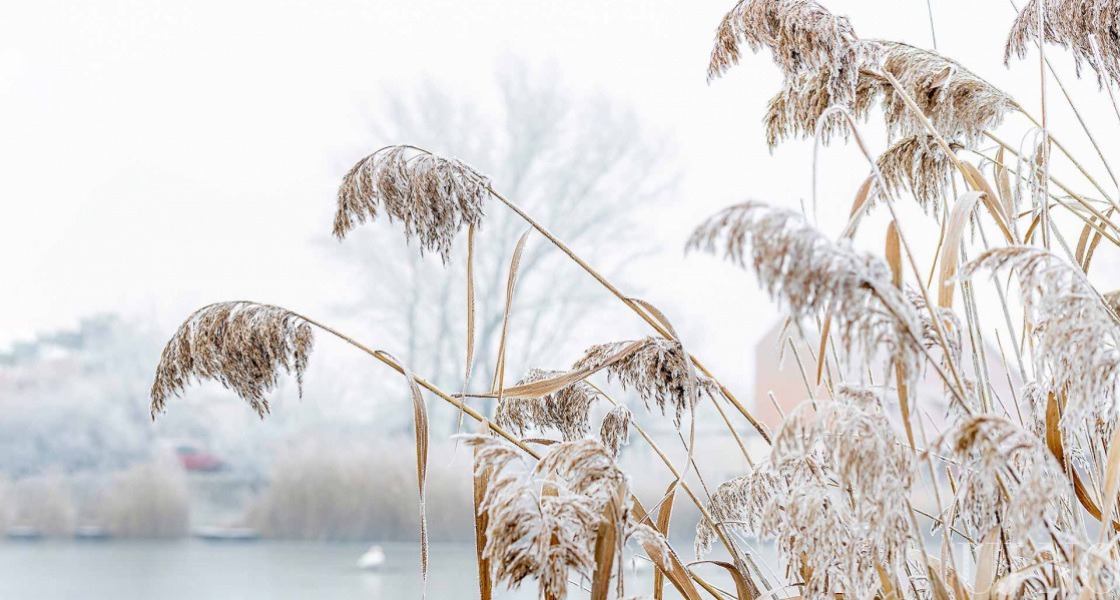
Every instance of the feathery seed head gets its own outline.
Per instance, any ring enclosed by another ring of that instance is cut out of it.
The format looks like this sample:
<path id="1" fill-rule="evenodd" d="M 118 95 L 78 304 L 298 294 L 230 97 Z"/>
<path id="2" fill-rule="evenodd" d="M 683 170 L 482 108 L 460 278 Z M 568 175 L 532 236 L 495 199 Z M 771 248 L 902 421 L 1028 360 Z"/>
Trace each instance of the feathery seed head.
<path id="1" fill-rule="evenodd" d="M 855 88 L 862 49 L 848 19 L 834 15 L 814 0 L 742 0 L 725 15 L 717 29 L 715 45 L 712 52 L 708 75 L 709 81 L 720 76 L 737 63 L 741 57 L 740 44 L 744 43 L 755 53 L 765 47 L 770 50 L 777 65 L 789 77 L 808 71 L 827 68 L 830 74 L 826 85 L 836 91 L 843 87 Z"/>
<path id="2" fill-rule="evenodd" d="M 1019 279 L 1025 311 L 1031 324 L 1037 382 L 1047 393 L 1052 392 L 1068 399 L 1061 425 L 1068 432 L 1078 431 L 1084 424 L 1098 430 L 1108 429 L 1118 413 L 1117 393 L 1120 382 L 1120 329 L 1105 303 L 1082 273 L 1046 250 L 1022 245 L 986 251 L 961 270 L 961 277 L 971 277 L 980 271 L 995 272 L 1005 268 L 1014 270 Z"/>
<path id="3" fill-rule="evenodd" d="M 609 379 L 616 378 L 624 388 L 634 388 L 649 409 L 651 400 L 665 413 L 667 406 L 674 407 L 674 422 L 679 428 L 684 412 L 693 406 L 696 396 L 701 392 L 713 394 L 718 392 L 718 386 L 709 378 L 695 371 L 690 360 L 685 354 L 679 342 L 665 338 L 652 336 L 645 339 L 643 345 L 625 358 L 606 367 Z M 634 342 L 627 341 L 595 345 L 588 349 L 583 357 L 573 365 L 573 369 L 594 368 L 606 361 Z"/>
<path id="4" fill-rule="evenodd" d="M 163 411 L 169 398 L 179 394 L 194 380 L 215 380 L 236 393 L 263 417 L 270 410 L 265 395 L 276 387 L 281 370 L 295 374 L 301 392 L 303 374 L 307 366 L 314 337 L 312 327 L 301 317 L 282 308 L 246 302 L 226 302 L 206 306 L 192 314 L 180 327 L 168 342 L 162 354 L 151 391 L 151 410 L 153 415 Z"/>
<path id="5" fill-rule="evenodd" d="M 625 497 L 627 479 L 603 446 L 592 440 L 559 443 L 550 447 L 546 455 L 534 465 L 509 444 L 489 436 L 463 436 L 466 444 L 476 448 L 476 473 L 489 471 L 490 479 L 478 512 L 487 516 L 486 541 L 482 554 L 489 560 L 493 579 L 515 589 L 527 578 L 536 578 L 545 597 L 566 598 L 570 571 L 589 578 L 595 566 L 594 549 L 597 530 L 608 505 Z M 629 513 L 623 505 L 617 515 L 624 525 Z"/>
<path id="6" fill-rule="evenodd" d="M 897 141 L 881 155 L 877 158 L 877 166 L 883 177 L 887 188 L 893 193 L 897 194 L 908 188 L 921 207 L 928 213 L 938 214 L 951 183 L 954 165 L 951 159 L 930 134 L 908 136 Z M 957 150 L 964 148 L 959 144 L 950 142 L 950 149 Z"/>
<path id="7" fill-rule="evenodd" d="M 747 476 L 727 481 L 713 493 L 709 511 L 717 521 L 752 536 L 773 537 L 780 553 L 793 569 L 811 573 L 806 589 L 806 597 L 823 598 L 838 593 L 870 598 L 878 588 L 875 563 L 899 570 L 905 560 L 910 531 L 905 505 L 914 476 L 913 460 L 883 414 L 873 391 L 844 385 L 841 402 L 817 401 L 815 411 L 811 403 L 803 403 L 789 416 L 775 440 L 770 458 Z M 703 522 L 697 528 L 697 554 L 704 554 L 717 536 L 709 523 Z"/>
<path id="8" fill-rule="evenodd" d="M 894 76 L 940 134 L 947 139 L 959 141 L 968 147 L 975 147 L 982 137 L 983 131 L 997 127 L 1005 114 L 1016 105 L 1011 98 L 955 61 L 932 51 L 917 48 L 903 43 L 883 41 L 879 43 L 883 53 L 882 69 Z M 887 125 L 892 134 L 903 136 L 924 136 L 929 133 L 912 112 L 900 95 L 891 90 L 884 96 L 884 112 Z"/>
<path id="9" fill-rule="evenodd" d="M 1103 298 L 1112 311 L 1118 315 L 1120 315 L 1120 290 L 1104 293 Z"/>
<path id="10" fill-rule="evenodd" d="M 379 210 L 384 210 L 391 221 L 398 220 L 402 223 L 407 241 L 417 240 L 422 251 L 438 252 L 444 262 L 448 261 L 454 237 L 463 226 L 480 224 L 483 213 L 483 203 L 488 195 L 489 178 L 457 159 L 446 158 L 408 146 L 392 146 L 377 151 L 358 162 L 345 176 L 338 192 L 338 204 L 334 224 L 334 235 L 341 240 L 358 224 L 377 217 Z"/>
<path id="11" fill-rule="evenodd" d="M 944 351 L 936 331 L 936 325 L 932 315 L 936 314 L 946 338 L 949 355 L 942 358 L 942 362 L 947 365 L 949 361 L 959 364 L 962 359 L 963 345 L 963 328 L 959 318 L 951 309 L 943 307 L 935 307 L 931 310 L 921 293 L 909 286 L 906 290 L 906 296 L 919 320 L 921 328 L 919 338 L 923 346 L 928 350 L 933 351 L 937 350 Z"/>
<path id="12" fill-rule="evenodd" d="M 1080 77 L 1082 65 L 1087 64 L 1096 72 L 1099 85 L 1103 86 L 1106 78 L 1115 83 L 1120 83 L 1120 4 L 1103 0 L 1045 0 L 1042 4 L 1042 16 L 1045 29 L 1044 42 L 1059 45 L 1073 53 L 1077 72 Z M 1024 58 L 1028 50 L 1038 44 L 1039 0 L 1030 0 L 1021 9 L 1010 30 L 1005 49 L 1005 64 L 1009 65 L 1012 55 Z"/>
<path id="13" fill-rule="evenodd" d="M 817 133 L 818 123 L 827 110 L 835 106 L 846 107 L 855 119 L 866 120 L 876 102 L 882 95 L 886 85 L 885 81 L 869 72 L 861 71 L 853 86 L 836 87 L 828 85 L 834 75 L 830 67 L 826 67 L 813 71 L 806 71 L 787 77 L 781 90 L 769 101 L 764 119 L 768 143 L 772 151 L 782 140 L 811 138 Z M 847 140 L 851 132 L 847 121 L 841 113 L 832 113 L 820 126 L 820 141 L 824 146 L 837 136 Z M 865 47 L 871 47 L 867 42 L 858 42 Z M 870 61 L 871 54 L 865 53 Z"/>
<path id="14" fill-rule="evenodd" d="M 1021 394 L 1020 405 L 1026 405 L 1029 410 L 1030 419 L 1026 426 L 1034 435 L 1041 438 L 1045 438 L 1047 405 L 1049 397 L 1046 391 L 1033 380 L 1023 385 Z"/>
<path id="15" fill-rule="evenodd" d="M 1027 535 L 1032 531 L 1043 530 L 1047 527 L 1066 528 L 1071 517 L 1066 491 L 1069 487 L 1059 465 L 1040 439 L 1003 418 L 989 415 L 967 418 L 945 437 L 941 444 L 961 466 L 955 502 L 964 522 L 976 532 L 982 535 L 1002 523 L 1017 535 Z"/>
<path id="16" fill-rule="evenodd" d="M 622 405 L 618 405 L 610 410 L 604 418 L 600 428 L 600 438 L 603 444 L 613 456 L 617 458 L 623 445 L 629 444 L 629 431 L 632 418 L 632 413 L 628 408 Z"/>
<path id="17" fill-rule="evenodd" d="M 742 267 L 750 265 L 771 297 L 778 299 L 798 322 L 830 313 L 851 360 L 873 360 L 878 350 L 885 347 L 895 359 L 902 361 L 911 373 L 918 373 L 918 351 L 909 340 L 908 331 L 917 331 L 917 319 L 898 289 L 891 282 L 890 268 L 882 259 L 853 249 L 846 241 L 837 243 L 828 239 L 796 213 L 752 201 L 725 209 L 700 226 L 691 236 L 687 247 L 718 253 Z"/>
<path id="18" fill-rule="evenodd" d="M 494 418 L 496 423 L 501 427 L 515 431 L 522 436 L 528 431 L 536 427 L 543 429 L 547 420 L 544 414 L 541 398 L 503 397 L 495 409 Z"/>
<path id="19" fill-rule="evenodd" d="M 734 478 L 721 484 L 711 495 L 707 508 L 716 523 L 734 523 L 745 532 L 761 531 L 761 516 L 767 503 L 774 492 L 765 479 L 768 475 L 772 475 L 771 471 L 760 468 L 747 475 Z M 713 545 L 719 538 L 715 528 L 706 520 L 701 520 L 696 526 L 695 553 L 698 559 L 711 552 Z"/>
<path id="20" fill-rule="evenodd" d="M 559 431 L 565 441 L 573 441 L 586 437 L 590 429 L 589 416 L 591 406 L 601 395 L 586 381 L 578 381 L 557 391 L 538 398 L 505 397 L 496 409 L 495 420 L 500 426 L 515 428 L 521 436 L 525 430 L 535 427 L 541 429 L 553 428 Z M 519 386 L 555 377 L 564 373 L 559 371 L 532 369 L 524 378 L 515 384 Z"/>
<path id="21" fill-rule="evenodd" d="M 607 502 L 617 498 L 620 486 L 626 486 L 627 478 L 605 446 L 597 441 L 589 439 L 554 444 L 539 463 L 536 470 L 539 475 L 548 477 L 555 481 L 559 481 L 564 488 L 572 493 L 590 498 L 599 506 L 605 506 Z"/>

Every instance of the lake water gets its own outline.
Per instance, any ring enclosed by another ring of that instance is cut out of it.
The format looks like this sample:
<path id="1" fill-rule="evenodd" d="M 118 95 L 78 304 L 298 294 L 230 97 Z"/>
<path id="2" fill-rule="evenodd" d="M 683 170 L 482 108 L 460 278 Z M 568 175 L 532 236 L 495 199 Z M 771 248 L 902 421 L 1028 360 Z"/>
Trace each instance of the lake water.
<path id="1" fill-rule="evenodd" d="M 0 542 L 0 598 L 15 600 L 220 600 L 345 599 L 370 600 L 420 597 L 419 552 L 415 544 L 382 544 L 388 557 L 385 570 L 367 573 L 354 566 L 369 544 L 262 541 L 241 543 L 192 540 L 174 541 L 126 541 L 80 542 L 68 541 Z M 429 598 L 477 598 L 477 575 L 473 544 L 433 544 L 430 555 Z M 652 587 L 652 572 L 646 571 L 627 574 L 627 595 L 649 592 Z M 535 600 L 536 588 L 526 581 L 526 588 L 515 593 L 499 591 L 495 598 Z"/>

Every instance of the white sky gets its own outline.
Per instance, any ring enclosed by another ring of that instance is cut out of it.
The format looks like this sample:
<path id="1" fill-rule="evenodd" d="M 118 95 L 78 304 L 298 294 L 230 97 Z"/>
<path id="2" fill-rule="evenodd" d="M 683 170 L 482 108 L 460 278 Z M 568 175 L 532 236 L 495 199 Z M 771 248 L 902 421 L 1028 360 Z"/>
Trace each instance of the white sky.
<path id="1" fill-rule="evenodd" d="M 714 351 L 734 349 L 763 333 L 774 313 L 749 276 L 704 257 L 677 258 L 685 237 L 702 218 L 726 205 L 751 197 L 792 205 L 809 197 L 810 144 L 789 144 L 769 155 L 760 123 L 766 99 L 777 90 L 779 75 L 766 54 L 749 57 L 726 78 L 706 86 L 704 76 L 714 29 L 730 0 L 411 1 L 353 0 L 15 2 L 6 0 L 0 25 L 0 333 L 0 348 L 35 331 L 72 325 L 84 314 L 107 311 L 154 316 L 169 328 L 203 302 L 254 298 L 314 311 L 346 291 L 344 272 L 310 244 L 329 231 L 336 185 L 350 163 L 389 140 L 369 140 L 363 123 L 387 85 L 409 85 L 425 75 L 468 93 L 485 94 L 498 60 L 513 55 L 533 65 L 553 63 L 573 87 L 601 91 L 632 104 L 641 117 L 676 136 L 683 178 L 679 199 L 646 216 L 650 236 L 666 245 L 667 262 L 638 264 L 631 281 L 648 283 L 634 292 L 659 304 Z M 1013 14 L 1006 0 L 934 1 L 941 50 L 1012 93 L 1028 106 L 1037 107 L 1037 63 L 1029 59 L 1006 70 L 1001 65 L 1003 40 Z M 922 0 L 826 1 L 835 12 L 849 15 L 862 37 L 884 37 L 930 46 L 926 4 Z M 834 147 L 822 153 L 822 216 L 844 215 L 866 170 L 852 148 Z M 1068 145 L 1084 144 L 1076 126 L 1068 126 Z M 1073 86 L 1095 96 L 1095 83 Z M 1090 101 L 1089 115 L 1109 115 Z M 723 361 L 734 364 L 743 357 L 731 354 Z M 1068 113 L 1053 119 L 1069 124 Z"/>

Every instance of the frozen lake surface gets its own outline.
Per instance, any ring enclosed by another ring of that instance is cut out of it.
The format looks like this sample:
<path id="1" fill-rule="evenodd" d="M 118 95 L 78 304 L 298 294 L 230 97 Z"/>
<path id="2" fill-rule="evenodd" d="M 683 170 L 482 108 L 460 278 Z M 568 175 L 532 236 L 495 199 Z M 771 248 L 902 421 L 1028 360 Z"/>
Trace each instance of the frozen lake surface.
<path id="1" fill-rule="evenodd" d="M 387 555 L 386 569 L 376 572 L 361 571 L 355 563 L 370 544 L 268 541 L 246 542 L 209 542 L 197 540 L 76 542 L 49 541 L 0 543 L 0 598 L 28 600 L 170 600 L 361 599 L 420 598 L 419 551 L 415 544 L 383 544 Z M 441 544 L 432 546 L 430 558 L 429 598 L 469 598 L 477 580 L 473 544 Z M 506 598 L 534 598 L 534 594 L 524 591 Z"/>
<path id="2" fill-rule="evenodd" d="M 368 543 L 326 543 L 271 541 L 241 542 L 209 542 L 193 539 L 170 541 L 114 541 L 92 542 L 58 541 L 0 542 L 0 598 L 24 600 L 219 600 L 344 599 L 373 600 L 420 597 L 419 552 L 416 544 L 382 544 L 388 557 L 385 570 L 370 573 L 356 568 L 356 561 L 368 547 Z M 429 598 L 477 598 L 477 576 L 473 544 L 433 544 L 430 556 Z M 652 590 L 652 571 L 627 574 L 627 596 Z M 527 581 L 526 588 L 515 593 L 496 591 L 495 598 L 536 599 L 535 588 Z"/>

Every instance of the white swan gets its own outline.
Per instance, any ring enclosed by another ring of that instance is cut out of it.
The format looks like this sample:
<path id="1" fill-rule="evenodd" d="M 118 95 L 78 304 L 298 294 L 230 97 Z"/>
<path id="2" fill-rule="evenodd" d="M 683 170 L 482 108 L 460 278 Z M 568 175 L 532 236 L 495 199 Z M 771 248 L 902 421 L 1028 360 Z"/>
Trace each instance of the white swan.
<path id="1" fill-rule="evenodd" d="M 377 545 L 373 545 L 358 559 L 357 566 L 362 569 L 369 570 L 376 570 L 381 568 L 384 564 L 386 560 L 386 556 L 381 546 Z"/>

